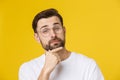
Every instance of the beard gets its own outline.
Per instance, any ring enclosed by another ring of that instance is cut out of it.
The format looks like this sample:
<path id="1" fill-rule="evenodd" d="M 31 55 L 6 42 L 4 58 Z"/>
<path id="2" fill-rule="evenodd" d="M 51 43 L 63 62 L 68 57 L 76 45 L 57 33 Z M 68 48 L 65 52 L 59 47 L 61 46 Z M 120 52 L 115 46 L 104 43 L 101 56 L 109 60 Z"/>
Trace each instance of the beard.
<path id="1" fill-rule="evenodd" d="M 55 38 L 50 40 L 47 45 L 43 45 L 42 41 L 41 43 L 43 48 L 48 51 L 48 50 L 52 50 L 59 47 L 64 47 L 65 45 L 65 40 L 63 40 L 57 37 L 55 37 Z"/>

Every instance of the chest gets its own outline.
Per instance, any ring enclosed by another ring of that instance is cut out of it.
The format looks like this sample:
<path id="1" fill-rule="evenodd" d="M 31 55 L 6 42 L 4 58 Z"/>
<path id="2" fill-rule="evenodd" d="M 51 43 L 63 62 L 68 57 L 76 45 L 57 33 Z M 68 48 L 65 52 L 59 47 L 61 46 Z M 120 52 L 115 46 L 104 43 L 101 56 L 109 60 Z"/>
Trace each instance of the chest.
<path id="1" fill-rule="evenodd" d="M 84 80 L 85 73 L 85 69 L 82 68 L 82 67 L 75 65 L 70 65 L 66 66 L 62 65 L 58 65 L 60 66 L 57 66 L 51 74 L 50 79 L 51 80 Z"/>

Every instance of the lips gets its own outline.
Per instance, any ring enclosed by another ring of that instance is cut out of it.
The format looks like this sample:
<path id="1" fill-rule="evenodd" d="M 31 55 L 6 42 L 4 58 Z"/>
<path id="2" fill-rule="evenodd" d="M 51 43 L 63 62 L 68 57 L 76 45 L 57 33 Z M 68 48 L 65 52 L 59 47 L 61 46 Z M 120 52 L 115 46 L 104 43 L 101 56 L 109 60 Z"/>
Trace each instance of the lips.
<path id="1" fill-rule="evenodd" d="M 58 43 L 60 41 L 56 39 L 57 40 L 51 40 L 50 43 Z"/>
<path id="2" fill-rule="evenodd" d="M 49 41 L 49 45 L 53 46 L 57 45 L 60 45 L 62 41 L 60 38 L 55 37 L 55 38 Z"/>
<path id="3" fill-rule="evenodd" d="M 48 45 L 46 45 L 46 49 L 47 51 L 50 50 L 60 47 L 64 47 L 65 43 L 62 39 L 56 37 L 53 39 L 49 40 Z"/>

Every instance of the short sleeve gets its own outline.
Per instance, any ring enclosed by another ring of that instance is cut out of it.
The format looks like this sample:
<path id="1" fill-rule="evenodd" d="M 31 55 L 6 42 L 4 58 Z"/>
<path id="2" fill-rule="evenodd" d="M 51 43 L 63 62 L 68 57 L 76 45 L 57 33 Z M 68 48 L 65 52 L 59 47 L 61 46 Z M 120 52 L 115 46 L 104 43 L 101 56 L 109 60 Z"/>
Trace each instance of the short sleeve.
<path id="1" fill-rule="evenodd" d="M 91 66 L 89 68 L 89 79 L 87 80 L 104 80 L 104 78 L 101 71 L 100 70 L 100 69 L 94 60 L 92 60 Z"/>
<path id="2" fill-rule="evenodd" d="M 20 66 L 20 67 L 18 76 L 19 80 L 35 80 L 33 75 L 29 64 L 25 63 Z"/>

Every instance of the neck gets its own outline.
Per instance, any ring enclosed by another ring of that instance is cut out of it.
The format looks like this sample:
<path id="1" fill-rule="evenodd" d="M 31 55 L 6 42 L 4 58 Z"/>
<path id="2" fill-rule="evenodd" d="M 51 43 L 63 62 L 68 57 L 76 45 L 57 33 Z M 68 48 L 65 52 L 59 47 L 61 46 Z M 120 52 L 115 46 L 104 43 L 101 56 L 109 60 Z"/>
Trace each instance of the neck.
<path id="1" fill-rule="evenodd" d="M 64 48 L 57 54 L 60 56 L 62 62 L 63 61 L 69 57 L 71 53 L 71 52 L 67 50 Z"/>

